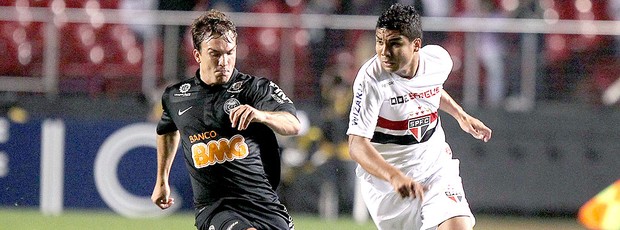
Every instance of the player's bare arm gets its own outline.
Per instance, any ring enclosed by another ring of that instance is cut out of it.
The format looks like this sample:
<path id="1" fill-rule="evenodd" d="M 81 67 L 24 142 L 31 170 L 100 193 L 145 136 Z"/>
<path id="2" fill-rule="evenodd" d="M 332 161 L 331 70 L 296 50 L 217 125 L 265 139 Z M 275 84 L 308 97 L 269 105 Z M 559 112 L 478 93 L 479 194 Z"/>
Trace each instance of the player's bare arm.
<path id="1" fill-rule="evenodd" d="M 365 170 L 374 176 L 390 182 L 393 187 L 403 198 L 406 197 L 418 198 L 423 199 L 424 189 L 422 185 L 408 177 L 398 169 L 388 163 L 382 158 L 378 152 L 371 144 L 369 139 L 367 138 L 355 135 L 349 135 L 349 151 L 351 158 L 359 164 Z"/>
<path id="2" fill-rule="evenodd" d="M 240 105 L 231 111 L 230 118 L 233 128 L 237 128 L 239 130 L 246 130 L 251 122 L 259 122 L 265 124 L 277 133 L 281 135 L 297 135 L 301 127 L 299 120 L 290 113 L 282 111 L 263 111 L 256 109 L 249 105 Z"/>
<path id="3" fill-rule="evenodd" d="M 440 109 L 446 112 L 456 119 L 462 129 L 466 132 L 471 134 L 474 138 L 482 140 L 486 142 L 491 138 L 492 134 L 492 130 L 483 123 L 478 119 L 471 116 L 465 112 L 461 106 L 456 103 L 453 99 L 446 91 L 442 89 L 441 94 Z"/>
<path id="4" fill-rule="evenodd" d="M 180 137 L 179 131 L 173 132 L 157 136 L 157 177 L 155 186 L 152 194 L 151 199 L 159 208 L 166 209 L 174 204 L 174 198 L 170 198 L 170 188 L 168 180 L 171 167 L 176 154 Z"/>

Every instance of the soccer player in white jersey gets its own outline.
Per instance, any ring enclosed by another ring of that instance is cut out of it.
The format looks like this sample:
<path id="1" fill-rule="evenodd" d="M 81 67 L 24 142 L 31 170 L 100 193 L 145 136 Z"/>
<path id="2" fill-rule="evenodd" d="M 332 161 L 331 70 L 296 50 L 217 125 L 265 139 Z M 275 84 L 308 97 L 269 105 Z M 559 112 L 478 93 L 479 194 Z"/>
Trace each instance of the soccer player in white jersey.
<path id="1" fill-rule="evenodd" d="M 378 18 L 376 29 L 376 55 L 366 62 L 359 71 L 353 86 L 354 93 L 348 130 L 350 155 L 358 164 L 356 174 L 360 178 L 363 197 L 372 218 L 379 230 L 397 229 L 472 229 L 476 222 L 465 198 L 459 171 L 458 159 L 452 159 L 451 151 L 446 141 L 438 113 L 439 109 L 445 111 L 457 120 L 461 128 L 476 138 L 486 142 L 491 138 L 491 130 L 480 121 L 466 113 L 444 90 L 442 86 L 451 71 L 452 61 L 446 50 L 439 46 L 433 45 L 422 46 L 422 34 L 420 16 L 413 7 L 394 4 Z"/>

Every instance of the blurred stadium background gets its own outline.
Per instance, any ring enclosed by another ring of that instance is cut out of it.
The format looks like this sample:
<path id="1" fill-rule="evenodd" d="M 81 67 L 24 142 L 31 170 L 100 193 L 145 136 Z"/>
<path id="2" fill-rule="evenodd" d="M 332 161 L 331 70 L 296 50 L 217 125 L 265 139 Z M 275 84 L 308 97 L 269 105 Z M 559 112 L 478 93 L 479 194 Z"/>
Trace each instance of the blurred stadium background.
<path id="1" fill-rule="evenodd" d="M 37 210 L 45 216 L 67 215 L 67 210 L 103 211 L 122 218 L 161 217 L 191 211 L 191 191 L 184 167 L 178 159 L 173 167 L 172 183 L 179 201 L 176 209 L 161 213 L 149 200 L 155 173 L 154 126 L 160 112 L 159 99 L 165 85 L 193 75 L 197 67 L 190 57 L 192 48 L 187 25 L 205 9 L 216 8 L 229 13 L 239 29 L 237 68 L 244 72 L 266 77 L 278 83 L 296 103 L 305 126 L 302 135 L 282 139 L 284 173 L 278 193 L 293 214 L 324 220 L 369 223 L 363 206 L 355 195 L 354 164 L 347 155 L 345 134 L 351 97 L 350 85 L 361 63 L 374 54 L 374 27 L 377 15 L 394 1 L 358 0 L 242 0 L 226 1 L 138 0 L 0 0 L 0 209 L 10 213 L 1 218 L 21 214 L 34 219 L 29 210 Z M 576 218 L 579 207 L 620 177 L 620 112 L 617 105 L 620 95 L 620 20 L 620 0 L 402 0 L 402 4 L 415 4 L 423 12 L 424 44 L 441 44 L 452 54 L 454 67 L 445 87 L 466 109 L 494 129 L 493 139 L 484 145 L 465 134 L 451 118 L 442 120 L 455 157 L 460 159 L 465 189 L 473 211 L 481 217 L 480 229 L 579 229 Z M 542 226 L 531 223 L 550 223 Z"/>

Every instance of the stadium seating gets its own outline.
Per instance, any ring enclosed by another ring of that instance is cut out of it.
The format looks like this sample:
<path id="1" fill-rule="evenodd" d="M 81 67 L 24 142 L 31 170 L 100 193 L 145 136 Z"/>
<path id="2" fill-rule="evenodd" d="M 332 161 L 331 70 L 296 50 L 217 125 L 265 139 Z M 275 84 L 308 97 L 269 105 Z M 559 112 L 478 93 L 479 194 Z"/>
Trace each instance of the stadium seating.
<path id="1" fill-rule="evenodd" d="M 0 43 L 3 48 L 1 51 L 4 58 L 0 66 L 0 75 L 20 76 L 41 75 L 43 44 L 43 24 L 35 22 L 26 23 L 12 22 L 0 22 Z"/>
<path id="2" fill-rule="evenodd" d="M 95 95 L 108 92 L 114 94 L 121 91 L 140 91 L 140 83 L 144 48 L 132 30 L 125 25 L 104 24 L 100 26 L 87 23 L 67 23 L 58 27 L 60 32 L 59 67 L 61 92 L 84 92 Z M 301 29 L 251 28 L 240 27 L 238 68 L 250 73 L 270 78 L 275 81 L 279 81 L 281 57 L 282 39 L 293 39 L 295 61 L 294 66 L 295 98 L 309 98 L 314 96 L 321 73 L 313 73 L 312 62 L 313 54 L 304 39 L 308 39 L 308 31 Z M 557 84 L 561 88 L 566 84 L 574 84 L 571 79 L 564 79 L 569 66 L 577 58 L 583 65 L 583 74 L 596 77 L 596 88 L 604 88 L 603 84 L 615 78 L 606 71 L 600 71 L 598 61 L 611 58 L 611 36 L 603 36 L 549 34 L 543 36 L 544 68 L 548 83 Z M 0 75 L 11 76 L 41 76 L 43 72 L 43 56 L 45 42 L 44 29 L 47 24 L 40 22 L 16 22 L 0 21 L 0 53 L 5 57 L 0 65 Z M 591 1 L 591 9 L 580 13 L 574 0 L 569 1 L 553 0 L 549 6 L 556 11 L 560 19 L 581 19 L 610 20 L 607 10 L 607 0 Z M 67 8 L 118 9 L 121 0 L 0 0 L 0 6 L 8 6 L 49 7 L 60 2 Z M 352 54 L 356 61 L 349 63 L 345 75 L 352 74 L 359 66 L 359 57 L 355 56 L 359 49 L 368 49 L 357 45 L 366 31 L 345 31 L 340 39 L 347 41 L 327 53 L 325 59 L 332 64 L 339 61 L 337 56 L 343 57 Z M 454 89 L 455 95 L 462 88 L 463 68 L 463 33 L 450 33 L 442 45 L 453 55 L 455 66 L 453 73 L 446 84 L 446 88 Z M 291 7 L 281 0 L 245 2 L 246 12 L 278 13 L 289 13 L 296 14 L 305 13 L 309 3 L 303 1 Z M 455 0 L 452 16 L 457 17 L 467 13 L 466 0 Z M 192 45 L 188 31 L 183 40 L 183 52 L 187 57 L 191 57 Z M 192 75 L 198 65 L 190 58 L 185 58 L 187 70 L 186 75 Z M 158 57 L 157 71 L 161 71 L 162 57 Z M 481 79 L 484 80 L 485 71 L 481 69 Z M 354 76 L 344 76 L 348 80 Z M 162 41 L 158 40 L 160 50 Z"/>
<path id="3" fill-rule="evenodd" d="M 546 34 L 544 49 L 546 79 L 545 84 L 547 98 L 552 99 L 587 98 L 587 102 L 600 102 L 597 96 L 606 88 L 605 84 L 612 81 L 616 76 L 606 76 L 614 73 L 606 70 L 617 68 L 618 63 L 606 61 L 615 58 L 613 50 L 613 37 L 600 35 Z M 551 9 L 557 12 L 559 19 L 572 20 L 610 20 L 605 0 L 593 1 L 590 8 L 581 6 L 579 10 L 577 4 L 567 4 L 563 1 L 555 0 Z M 559 96 L 557 92 L 566 92 Z"/>
<path id="4" fill-rule="evenodd" d="M 98 43 L 104 47 L 104 60 L 99 69 L 99 74 L 104 78 L 104 91 L 109 94 L 117 94 L 125 92 L 141 92 L 142 60 L 143 50 L 136 37 L 130 29 L 125 25 L 108 25 L 103 28 L 98 36 Z"/>
<path id="5" fill-rule="evenodd" d="M 19 68 L 17 64 L 18 63 L 17 57 L 18 53 L 17 51 L 17 47 L 14 42 L 12 36 L 14 29 L 16 23 L 2 22 L 0 25 L 0 54 L 3 58 L 3 60 L 0 64 L 0 75 L 15 75 L 14 71 Z"/>
<path id="6" fill-rule="evenodd" d="M 116 25 L 106 24 L 102 26 L 85 23 L 66 23 L 57 25 L 60 37 L 58 59 L 59 65 L 58 69 L 60 77 L 59 82 L 61 92 L 76 93 L 87 93 L 91 95 L 96 95 L 102 93 L 115 93 L 119 91 L 141 92 L 140 81 L 142 69 L 142 46 L 137 42 L 134 33 L 124 25 Z M 44 34 L 46 23 L 40 22 L 14 22 L 0 21 L 0 45 L 2 54 L 4 58 L 0 66 L 0 76 L 43 76 L 42 68 L 44 47 L 46 41 Z M 118 8 L 118 0 L 104 1 L 91 0 L 87 1 L 79 0 L 65 0 L 61 3 L 66 8 L 96 8 L 113 9 Z M 0 6 L 51 7 L 53 0 L 35 0 L 7 1 L 1 0 Z M 119 80 L 124 84 L 117 84 Z"/>
<path id="7" fill-rule="evenodd" d="M 267 78 L 276 82 L 278 82 L 280 74 L 280 62 L 282 45 L 283 33 L 287 33 L 286 39 L 294 39 L 298 36 L 303 37 L 303 30 L 299 29 L 285 29 L 261 27 L 259 28 L 237 28 L 240 35 L 238 39 L 239 47 L 237 64 L 237 68 L 245 72 Z M 317 79 L 314 78 L 309 75 L 309 55 L 305 44 L 293 42 L 295 60 L 294 67 L 294 74 L 295 92 L 289 92 L 297 98 L 309 98 L 313 96 L 313 89 Z M 291 13 L 292 9 L 284 2 L 271 0 L 272 1 L 259 1 L 250 7 L 249 12 L 264 13 Z M 190 65 L 195 65 L 193 60 L 189 60 Z M 185 45 L 191 45 L 191 41 L 190 43 Z"/>

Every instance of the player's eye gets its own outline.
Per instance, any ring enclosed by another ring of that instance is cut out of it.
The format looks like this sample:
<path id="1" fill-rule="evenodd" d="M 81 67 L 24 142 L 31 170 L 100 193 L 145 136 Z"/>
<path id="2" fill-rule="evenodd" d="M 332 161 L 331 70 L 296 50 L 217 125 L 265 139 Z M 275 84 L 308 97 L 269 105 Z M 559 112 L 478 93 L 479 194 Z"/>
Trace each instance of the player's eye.
<path id="1" fill-rule="evenodd" d="M 208 54 L 209 56 L 217 58 L 217 57 L 221 56 L 221 54 L 217 52 L 209 52 Z"/>

